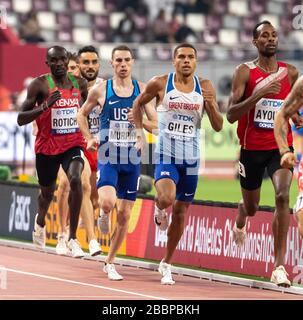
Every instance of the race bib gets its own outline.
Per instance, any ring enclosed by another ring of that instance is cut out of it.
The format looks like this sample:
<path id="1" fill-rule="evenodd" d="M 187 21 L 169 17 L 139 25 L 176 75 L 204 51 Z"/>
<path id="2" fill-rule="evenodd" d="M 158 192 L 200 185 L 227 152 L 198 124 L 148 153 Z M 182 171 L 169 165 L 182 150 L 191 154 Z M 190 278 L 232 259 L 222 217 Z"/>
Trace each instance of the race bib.
<path id="1" fill-rule="evenodd" d="M 74 133 L 79 131 L 79 128 L 77 122 L 77 107 L 72 107 L 68 108 L 52 108 L 51 111 L 51 124 L 52 134 L 57 134 L 57 135 Z"/>
<path id="2" fill-rule="evenodd" d="M 88 118 L 89 127 L 91 134 L 96 135 L 99 131 L 99 116 L 98 107 L 95 107 L 91 112 L 88 117 Z"/>
<path id="3" fill-rule="evenodd" d="M 272 130 L 274 127 L 274 123 L 275 115 L 279 110 L 283 104 L 284 100 L 274 99 L 262 98 L 262 99 L 258 101 L 255 108 L 254 119 L 254 126 L 257 128 L 268 129 Z"/>
<path id="4" fill-rule="evenodd" d="M 114 143 L 116 146 L 125 147 L 131 146 L 135 144 L 136 140 L 136 132 L 133 125 L 130 122 L 126 121 L 116 121 L 112 120 L 110 121 L 109 134 L 109 142 Z"/>
<path id="5" fill-rule="evenodd" d="M 194 137 L 196 136 L 196 126 L 194 120 L 194 116 L 180 114 L 174 113 L 168 117 L 168 121 L 167 122 L 166 121 L 165 132 L 170 138 L 178 140 L 190 140 Z"/>

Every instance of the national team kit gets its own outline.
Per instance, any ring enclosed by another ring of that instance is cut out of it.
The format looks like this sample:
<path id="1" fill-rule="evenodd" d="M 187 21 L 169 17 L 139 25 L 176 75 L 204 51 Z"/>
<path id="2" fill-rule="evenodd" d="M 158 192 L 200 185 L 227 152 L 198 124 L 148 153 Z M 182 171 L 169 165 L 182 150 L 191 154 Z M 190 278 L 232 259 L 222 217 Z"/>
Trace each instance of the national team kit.
<path id="1" fill-rule="evenodd" d="M 278 71 L 271 74 L 263 71 L 256 66 L 254 62 L 247 62 L 246 64 L 250 70 L 250 78 L 245 90 L 243 99 L 250 97 L 254 92 L 275 81 L 280 81 L 281 85 L 281 89 L 278 94 L 266 96 L 259 100 L 253 108 L 239 119 L 238 124 L 237 132 L 240 142 L 241 147 L 239 163 L 239 171 L 241 187 L 247 190 L 255 190 L 261 186 L 265 168 L 267 168 L 268 174 L 271 178 L 275 171 L 281 168 L 280 163 L 280 153 L 274 135 L 274 116 L 279 110 L 291 89 L 291 85 L 288 76 L 288 72 L 286 64 L 282 62 L 278 62 Z M 289 147 L 292 148 L 292 134 L 290 126 L 288 124 L 288 134 L 287 138 Z"/>

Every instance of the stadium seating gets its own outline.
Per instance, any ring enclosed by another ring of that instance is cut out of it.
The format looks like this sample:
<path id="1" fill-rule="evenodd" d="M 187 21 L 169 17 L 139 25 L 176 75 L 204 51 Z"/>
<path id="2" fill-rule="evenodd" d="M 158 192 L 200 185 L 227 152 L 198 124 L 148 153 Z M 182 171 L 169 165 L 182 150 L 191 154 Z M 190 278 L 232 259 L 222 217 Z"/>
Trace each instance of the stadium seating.
<path id="1" fill-rule="evenodd" d="M 47 42 L 73 42 L 77 45 L 93 42 L 99 43 L 112 42 L 114 33 L 125 13 L 117 11 L 117 1 L 111 0 L 1 0 L 1 5 L 7 9 L 8 15 L 8 23 L 17 34 L 24 15 L 31 10 L 35 10 L 41 27 L 43 36 Z M 295 30 L 292 23 L 294 17 L 293 6 L 302 4 L 300 0 L 213 0 L 212 7 L 209 14 L 198 12 L 191 12 L 187 14 L 186 23 L 197 34 L 197 41 L 209 45 L 217 44 L 231 49 L 238 44 L 247 44 L 251 42 L 251 35 L 252 29 L 257 22 L 264 19 L 269 20 L 282 32 L 302 45 L 303 34 L 302 30 Z M 135 12 L 134 17 L 136 28 L 133 39 L 138 42 L 146 42 L 151 41 L 151 25 L 153 21 L 139 12 Z M 157 48 L 152 51 L 159 58 L 166 59 L 166 48 Z M 176 18 L 183 24 L 184 17 L 180 13 Z M 143 57 L 150 56 L 147 50 L 142 50 Z M 152 1 L 159 4 L 163 8 L 163 1 Z M 205 50 L 200 56 L 208 56 Z M 169 19 L 170 14 L 166 14 Z"/>

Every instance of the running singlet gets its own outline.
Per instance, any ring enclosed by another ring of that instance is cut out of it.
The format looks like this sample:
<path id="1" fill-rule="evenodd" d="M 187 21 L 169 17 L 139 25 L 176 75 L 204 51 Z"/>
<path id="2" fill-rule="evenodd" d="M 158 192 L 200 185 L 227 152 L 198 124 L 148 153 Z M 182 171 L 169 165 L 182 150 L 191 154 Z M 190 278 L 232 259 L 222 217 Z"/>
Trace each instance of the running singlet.
<path id="1" fill-rule="evenodd" d="M 38 131 L 35 144 L 35 154 L 41 153 L 47 155 L 54 155 L 62 153 L 73 147 L 79 146 L 80 147 L 85 147 L 84 139 L 77 123 L 77 113 L 80 106 L 79 104 L 81 97 L 79 86 L 73 75 L 69 73 L 69 77 L 72 83 L 72 88 L 68 89 L 57 88 L 50 74 L 46 74 L 46 78 L 48 83 L 50 94 L 58 89 L 61 94 L 61 99 L 56 101 L 50 108 L 42 113 L 36 120 L 38 128 Z"/>
<path id="2" fill-rule="evenodd" d="M 133 148 L 136 142 L 136 132 L 133 124 L 128 121 L 128 111 L 132 106 L 135 99 L 140 93 L 139 85 L 136 80 L 132 80 L 133 86 L 134 87 L 132 95 L 129 97 L 120 97 L 114 92 L 113 85 L 113 79 L 108 79 L 106 85 L 106 98 L 100 116 L 100 138 L 99 159 L 106 161 L 106 158 L 110 158 L 110 163 L 114 164 L 115 160 L 119 161 L 123 159 L 127 161 L 131 158 L 136 161 L 135 164 L 139 161 L 140 163 L 140 158 Z"/>
<path id="3" fill-rule="evenodd" d="M 203 107 L 204 101 L 198 77 L 194 76 L 194 88 L 192 92 L 188 93 L 184 93 L 176 89 L 174 85 L 174 79 L 175 73 L 169 73 L 164 96 L 161 106 L 160 104 L 157 109 L 159 129 L 159 136 L 156 148 L 156 153 L 183 160 L 196 160 L 200 158 L 200 152 L 199 141 L 201 121 L 203 113 Z"/>
<path id="4" fill-rule="evenodd" d="M 250 69 L 250 74 L 249 81 L 246 87 L 244 95 L 244 99 L 250 97 L 255 91 L 260 89 L 272 82 L 277 80 L 281 82 L 281 89 L 279 93 L 275 95 L 269 95 L 260 99 L 256 104 L 254 108 L 240 118 L 238 122 L 237 134 L 240 141 L 240 145 L 247 150 L 270 150 L 278 148 L 274 135 L 274 119 L 275 115 L 281 107 L 286 97 L 289 93 L 291 89 L 291 85 L 288 78 L 288 70 L 286 64 L 282 62 L 278 62 L 279 70 L 275 73 L 266 73 L 261 70 L 252 62 L 247 62 L 246 64 Z M 292 132 L 289 124 L 288 131 L 288 137 L 287 137 L 289 146 L 292 146 Z"/>

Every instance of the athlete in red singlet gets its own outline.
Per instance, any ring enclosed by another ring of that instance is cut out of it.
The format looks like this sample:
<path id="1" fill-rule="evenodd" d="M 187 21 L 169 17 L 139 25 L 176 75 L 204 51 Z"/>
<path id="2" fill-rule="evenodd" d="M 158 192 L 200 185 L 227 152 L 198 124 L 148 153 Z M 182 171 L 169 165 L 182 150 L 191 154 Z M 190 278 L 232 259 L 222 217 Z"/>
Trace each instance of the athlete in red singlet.
<path id="1" fill-rule="evenodd" d="M 35 145 L 36 159 L 36 166 L 40 189 L 40 193 L 38 199 L 38 213 L 35 218 L 35 224 L 33 234 L 33 242 L 39 247 L 44 248 L 46 235 L 45 232 L 45 217 L 55 190 L 57 174 L 61 164 L 67 175 L 70 183 L 71 189 L 69 196 L 70 220 L 70 226 L 69 247 L 75 257 L 80 248 L 76 239 L 76 233 L 82 199 L 81 173 L 84 165 L 82 148 L 85 146 L 84 140 L 77 124 L 76 114 L 82 102 L 87 96 L 87 92 L 86 81 L 82 79 L 76 79 L 72 76 L 67 74 L 68 54 L 65 48 L 58 46 L 54 46 L 47 50 L 46 63 L 50 69 L 51 73 L 37 78 L 31 83 L 28 89 L 27 97 L 22 106 L 21 111 L 18 116 L 18 125 L 24 125 L 36 120 L 38 128 L 37 136 Z"/>
<path id="2" fill-rule="evenodd" d="M 233 77 L 232 90 L 227 113 L 227 119 L 232 123 L 238 120 L 238 135 L 241 147 L 239 166 L 240 181 L 242 194 L 242 199 L 239 204 L 239 208 L 233 232 L 234 240 L 239 246 L 244 244 L 246 235 L 246 222 L 248 216 L 254 216 L 259 207 L 261 185 L 265 168 L 271 178 L 275 192 L 276 208 L 272 227 L 274 239 L 274 270 L 270 280 L 280 286 L 290 286 L 291 284 L 287 277 L 287 273 L 284 267 L 287 235 L 289 223 L 289 191 L 292 179 L 292 170 L 281 168 L 280 163 L 280 154 L 275 140 L 273 131 L 275 114 L 281 106 L 298 76 L 298 72 L 294 66 L 276 60 L 276 53 L 278 41 L 277 32 L 268 20 L 257 24 L 253 31 L 253 43 L 259 52 L 256 60 L 238 66 Z M 292 141 L 291 132 L 289 127 L 288 145 L 291 149 Z"/>

